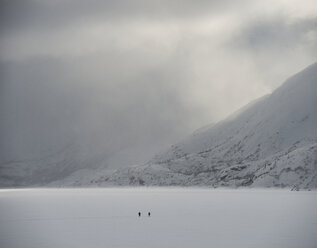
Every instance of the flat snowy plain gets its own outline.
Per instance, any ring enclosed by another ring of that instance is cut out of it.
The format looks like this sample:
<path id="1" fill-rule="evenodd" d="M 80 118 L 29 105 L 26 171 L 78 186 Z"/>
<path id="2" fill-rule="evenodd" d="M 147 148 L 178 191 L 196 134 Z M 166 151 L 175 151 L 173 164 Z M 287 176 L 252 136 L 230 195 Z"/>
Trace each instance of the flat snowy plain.
<path id="1" fill-rule="evenodd" d="M 156 247 L 160 248 L 211 247 L 220 248 L 224 247 L 245 248 L 317 248 L 317 191 L 295 192 L 283 190 L 240 190 L 161 188 L 122 188 L 120 189 L 46 189 L 0 190 L 0 248 L 7 248 L 114 248 L 118 247 L 127 248 L 147 248 Z M 140 210 L 143 214 L 140 218 L 136 215 Z M 151 217 L 147 216 L 147 211 L 151 211 Z"/>

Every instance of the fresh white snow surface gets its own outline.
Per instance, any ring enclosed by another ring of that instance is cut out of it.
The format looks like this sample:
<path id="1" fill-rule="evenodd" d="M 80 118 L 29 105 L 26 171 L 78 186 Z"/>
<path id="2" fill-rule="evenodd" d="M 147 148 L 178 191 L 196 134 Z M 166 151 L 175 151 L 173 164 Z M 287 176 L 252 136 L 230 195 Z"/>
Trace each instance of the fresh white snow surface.
<path id="1" fill-rule="evenodd" d="M 162 188 L 131 188 L 109 189 L 40 189 L 0 190 L 0 248 L 56 248 L 60 247 L 71 248 L 114 248 L 118 247 L 127 248 L 148 248 L 155 247 L 160 248 L 213 247 L 220 248 L 224 247 L 245 248 L 317 248 L 317 191 L 304 191 L 296 192 L 292 191 L 255 189 L 251 190 L 242 190 Z M 136 215 L 140 210 L 143 214 L 140 218 Z M 147 211 L 151 211 L 151 217 L 147 216 Z"/>

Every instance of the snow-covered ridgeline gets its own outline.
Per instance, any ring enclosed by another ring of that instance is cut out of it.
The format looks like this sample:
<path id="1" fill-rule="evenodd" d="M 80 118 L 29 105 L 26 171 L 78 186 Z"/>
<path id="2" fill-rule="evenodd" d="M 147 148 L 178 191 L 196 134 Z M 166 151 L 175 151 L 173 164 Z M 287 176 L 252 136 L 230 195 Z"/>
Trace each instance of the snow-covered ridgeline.
<path id="1" fill-rule="evenodd" d="M 110 173 L 106 171 L 82 180 L 67 179 L 54 185 L 98 185 L 102 186 L 113 185 L 209 185 L 214 187 L 225 186 L 235 187 L 240 186 L 249 186 L 305 188 L 317 188 L 317 62 L 288 79 L 283 85 L 272 93 L 250 104 L 236 114 L 217 124 L 196 132 L 182 142 L 173 146 L 164 153 L 158 155 L 146 164 L 118 170 Z"/>

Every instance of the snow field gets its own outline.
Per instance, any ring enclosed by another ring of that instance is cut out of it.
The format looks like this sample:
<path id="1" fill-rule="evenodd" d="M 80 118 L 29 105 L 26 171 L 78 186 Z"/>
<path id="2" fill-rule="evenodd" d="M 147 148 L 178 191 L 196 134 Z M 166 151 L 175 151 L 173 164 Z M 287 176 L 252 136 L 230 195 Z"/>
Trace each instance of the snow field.
<path id="1" fill-rule="evenodd" d="M 120 189 L 40 189 L 0 190 L 0 248 L 7 248 L 98 248 L 102 247 L 143 248 L 203 247 L 266 248 L 317 248 L 317 191 L 295 192 L 280 190 L 242 190 L 162 188 L 122 188 Z M 141 218 L 136 215 L 139 211 L 143 212 Z M 147 211 L 151 211 L 151 217 L 147 216 Z"/>

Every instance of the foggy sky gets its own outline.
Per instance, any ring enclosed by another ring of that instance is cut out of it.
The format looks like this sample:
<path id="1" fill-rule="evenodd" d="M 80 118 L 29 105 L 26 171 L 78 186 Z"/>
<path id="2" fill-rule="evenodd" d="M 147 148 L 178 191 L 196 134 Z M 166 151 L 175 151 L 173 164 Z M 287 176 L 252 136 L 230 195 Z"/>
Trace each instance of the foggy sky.
<path id="1" fill-rule="evenodd" d="M 183 138 L 197 128 L 220 120 L 252 100 L 270 92 L 276 88 L 288 77 L 317 60 L 317 5 L 314 0 L 230 1 L 185 0 L 137 1 L 119 0 L 114 1 L 54 0 L 9 0 L 0 2 L 0 119 L 0 162 L 44 156 L 69 145 L 79 146 L 86 153 L 105 155 L 105 164 L 117 166 L 144 162 L 156 153 Z"/>

